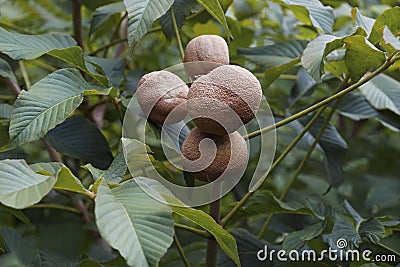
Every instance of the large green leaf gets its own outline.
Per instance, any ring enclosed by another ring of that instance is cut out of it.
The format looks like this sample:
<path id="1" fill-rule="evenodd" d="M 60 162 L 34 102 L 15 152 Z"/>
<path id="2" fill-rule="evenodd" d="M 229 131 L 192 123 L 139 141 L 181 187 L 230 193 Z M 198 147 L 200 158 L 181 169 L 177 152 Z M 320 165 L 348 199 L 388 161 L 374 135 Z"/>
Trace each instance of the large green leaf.
<path id="1" fill-rule="evenodd" d="M 345 95 L 342 99 L 338 107 L 338 109 L 342 115 L 347 117 L 353 120 L 358 121 L 363 119 L 374 118 L 378 120 L 381 124 L 395 131 L 400 131 L 400 123 L 399 116 L 396 117 L 392 112 L 393 116 L 390 116 L 387 110 L 384 112 L 376 110 L 368 101 L 365 96 L 359 93 L 351 93 Z M 394 117 L 394 119 L 391 118 Z"/>
<path id="2" fill-rule="evenodd" d="M 327 34 L 332 34 L 332 28 L 334 23 L 334 19 L 333 8 L 328 6 L 324 6 L 319 0 L 281 0 L 281 2 L 290 9 L 300 21 L 306 25 L 315 27 L 319 29 L 323 32 Z"/>
<path id="3" fill-rule="evenodd" d="M 313 224 L 308 226 L 301 230 L 292 232 L 290 233 L 286 236 L 282 245 L 282 248 L 287 251 L 295 250 L 299 250 L 304 247 L 306 241 L 310 240 L 320 235 L 325 229 L 327 225 L 327 221 L 325 219 L 324 221 Z"/>
<path id="4" fill-rule="evenodd" d="M 24 266 L 40 266 L 40 258 L 39 251 L 35 247 L 32 241 L 25 240 L 15 229 L 4 227 L 0 227 L 0 234 L 2 237 L 7 250 L 10 254 L 16 257 L 20 263 Z"/>
<path id="5" fill-rule="evenodd" d="M 107 22 L 110 17 L 114 14 L 119 13 L 125 11 L 125 7 L 123 3 L 121 2 L 115 2 L 117 3 L 113 3 L 98 7 L 94 12 L 93 15 L 90 26 L 90 35 L 92 34 L 106 22 Z"/>
<path id="6" fill-rule="evenodd" d="M 16 78 L 10 66 L 7 61 L 3 60 L 5 59 L 0 58 L 0 76 L 3 77 L 8 78 L 14 81 L 16 81 Z"/>
<path id="7" fill-rule="evenodd" d="M 356 26 L 363 28 L 366 32 L 368 36 L 369 36 L 372 30 L 375 20 L 366 16 L 362 15 L 360 10 L 358 8 L 354 8 L 353 10 L 352 8 L 352 16 Z"/>
<path id="8" fill-rule="evenodd" d="M 136 182 L 132 179 L 123 183 L 118 186 L 111 189 L 106 183 L 102 182 L 98 189 L 95 201 L 95 208 L 96 222 L 102 237 L 125 258 L 130 266 L 146 267 L 147 266 L 157 266 L 159 261 L 173 241 L 174 225 L 171 209 L 166 205 L 159 202 L 148 195 L 142 190 Z"/>
<path id="9" fill-rule="evenodd" d="M 366 38 L 362 36 L 357 35 L 355 36 L 350 36 L 345 38 L 344 41 L 346 45 L 345 62 L 347 67 L 349 71 L 352 82 L 356 82 L 364 75 L 368 72 L 378 67 L 383 64 L 386 60 L 384 52 L 379 50 L 370 43 Z"/>
<path id="10" fill-rule="evenodd" d="M 220 246 L 223 251 L 240 267 L 240 260 L 238 255 L 238 251 L 236 241 L 232 235 L 218 224 L 215 221 L 211 216 L 202 211 L 187 207 L 179 206 L 171 206 L 173 212 L 182 216 L 193 222 L 206 230 L 212 234 Z"/>
<path id="11" fill-rule="evenodd" d="M 173 3 L 173 0 L 124 0 L 125 7 L 128 13 L 128 42 L 132 50 L 139 40 L 147 33 L 151 26 L 153 22 L 166 13 Z"/>
<path id="12" fill-rule="evenodd" d="M 382 37 L 383 31 L 382 33 L 384 26 L 388 27 L 391 32 L 397 37 L 400 33 L 400 7 L 398 6 L 391 8 L 386 10 L 381 14 L 379 16 L 376 20 L 371 31 L 371 33 L 369 37 L 369 41 L 373 44 L 375 45 L 379 43 L 379 42 Z"/>
<path id="13" fill-rule="evenodd" d="M 289 62 L 279 66 L 267 69 L 264 73 L 266 80 L 266 85 L 264 89 L 268 87 L 281 75 L 285 73 L 296 66 L 300 62 L 300 58 L 296 58 L 291 61 L 289 61 Z"/>
<path id="14" fill-rule="evenodd" d="M 44 174 L 48 173 L 57 178 L 57 180 L 53 187 L 55 189 L 60 190 L 64 190 L 82 194 L 94 199 L 94 194 L 85 188 L 81 182 L 76 176 L 72 174 L 71 170 L 61 163 L 57 162 L 52 162 L 50 163 L 44 162 L 38 163 L 30 165 L 30 168 L 37 173 Z"/>
<path id="15" fill-rule="evenodd" d="M 66 62 L 82 70 L 104 86 L 107 86 L 109 82 L 105 76 L 95 70 L 100 68 L 94 63 L 86 62 L 85 57 L 83 53 L 82 48 L 78 46 L 73 38 L 69 36 L 56 34 L 48 35 L 30 35 L 13 33 L 6 31 L 0 27 L 0 51 L 8 55 L 12 58 L 17 60 L 20 59 L 34 59 L 46 54 L 47 54 Z"/>
<path id="16" fill-rule="evenodd" d="M 183 26 L 187 17 L 191 14 L 199 11 L 199 5 L 196 0 L 175 0 L 171 8 L 173 9 L 177 25 L 179 30 Z M 160 17 L 159 22 L 161 26 L 163 32 L 167 39 L 171 40 L 175 34 L 171 16 L 171 12 L 170 9 L 167 13 Z"/>
<path id="17" fill-rule="evenodd" d="M 55 177 L 46 175 L 37 174 L 31 169 L 29 167 L 24 160 L 2 160 L 0 163 L 0 202 L 5 205 L 13 208 L 20 209 L 30 206 L 40 201 L 52 188 L 56 181 Z"/>
<path id="18" fill-rule="evenodd" d="M 67 119 L 62 123 L 58 125 L 47 133 L 45 137 L 46 142 L 53 147 L 59 152 L 81 160 L 85 163 L 89 162 L 99 169 L 107 169 L 111 163 L 113 159 L 109 146 L 105 138 L 98 128 L 94 126 L 91 122 L 81 115 L 77 115 Z"/>
<path id="19" fill-rule="evenodd" d="M 342 39 L 332 35 L 321 35 L 309 43 L 305 49 L 302 58 L 301 56 L 301 61 L 303 66 L 317 82 L 321 82 L 321 76 L 325 73 L 324 64 L 325 56 L 334 50 L 340 48 L 343 44 Z"/>
<path id="20" fill-rule="evenodd" d="M 208 13 L 212 15 L 223 27 L 225 31 L 229 37 L 233 37 L 229 29 L 223 8 L 218 0 L 197 0 L 197 2 L 204 6 Z"/>
<path id="21" fill-rule="evenodd" d="M 35 59 L 52 50 L 59 49 L 64 49 L 73 46 L 77 44 L 75 40 L 71 37 L 67 35 L 54 34 L 48 35 L 29 35 L 9 32 L 0 27 L 0 51 L 8 55 L 14 59 Z"/>
<path id="22" fill-rule="evenodd" d="M 37 140 L 45 136 L 47 132 L 63 121 L 79 106 L 83 99 L 82 95 L 85 89 L 90 88 L 90 85 L 83 79 L 78 70 L 74 69 L 61 69 L 49 75 L 32 86 L 29 91 L 22 91 L 15 103 L 15 107 L 12 114 L 9 131 L 10 137 L 10 147 Z"/>
<path id="23" fill-rule="evenodd" d="M 245 56 L 249 59 L 258 64 L 262 65 L 266 67 L 274 67 L 282 65 L 288 63 L 301 56 L 305 47 L 308 43 L 304 41 L 295 40 L 297 41 L 283 42 L 278 42 L 274 44 L 261 47 L 238 49 L 238 53 Z"/>
<path id="24" fill-rule="evenodd" d="M 400 82 L 384 74 L 381 74 L 376 77 L 370 81 L 361 86 L 360 90 L 367 99 L 371 104 L 371 105 L 380 110 L 384 109 L 388 109 L 399 115 L 400 115 Z"/>

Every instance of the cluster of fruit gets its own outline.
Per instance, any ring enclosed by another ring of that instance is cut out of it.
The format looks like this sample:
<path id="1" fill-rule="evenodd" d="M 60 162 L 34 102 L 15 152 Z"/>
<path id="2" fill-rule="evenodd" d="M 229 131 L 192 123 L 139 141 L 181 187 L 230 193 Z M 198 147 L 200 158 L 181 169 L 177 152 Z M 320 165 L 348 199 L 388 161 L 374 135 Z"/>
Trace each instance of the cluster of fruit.
<path id="1" fill-rule="evenodd" d="M 213 181 L 225 173 L 233 173 L 241 170 L 246 166 L 248 154 L 246 142 L 237 131 L 239 127 L 253 119 L 259 108 L 262 97 L 262 90 L 258 79 L 249 71 L 241 67 L 229 64 L 229 55 L 228 46 L 224 39 L 215 35 L 202 35 L 191 40 L 188 44 L 185 51 L 184 65 L 186 73 L 194 80 L 189 88 L 183 80 L 173 73 L 166 71 L 157 71 L 144 75 L 139 82 L 137 90 L 137 98 L 145 116 L 155 123 L 164 124 L 170 124 L 179 122 L 189 115 L 197 126 L 188 133 L 181 148 L 184 170 L 188 171 L 197 179 L 207 182 Z"/>

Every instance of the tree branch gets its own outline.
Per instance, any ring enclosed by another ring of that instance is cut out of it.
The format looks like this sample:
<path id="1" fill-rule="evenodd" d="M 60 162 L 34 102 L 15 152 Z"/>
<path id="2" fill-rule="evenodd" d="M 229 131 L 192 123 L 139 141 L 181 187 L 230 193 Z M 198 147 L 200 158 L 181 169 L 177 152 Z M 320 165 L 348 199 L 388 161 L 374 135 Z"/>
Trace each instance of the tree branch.
<path id="1" fill-rule="evenodd" d="M 72 2 L 72 6 L 73 26 L 73 34 L 75 39 L 80 47 L 84 50 L 83 42 L 82 29 L 82 23 L 81 8 L 81 4 L 79 0 L 73 0 Z"/>

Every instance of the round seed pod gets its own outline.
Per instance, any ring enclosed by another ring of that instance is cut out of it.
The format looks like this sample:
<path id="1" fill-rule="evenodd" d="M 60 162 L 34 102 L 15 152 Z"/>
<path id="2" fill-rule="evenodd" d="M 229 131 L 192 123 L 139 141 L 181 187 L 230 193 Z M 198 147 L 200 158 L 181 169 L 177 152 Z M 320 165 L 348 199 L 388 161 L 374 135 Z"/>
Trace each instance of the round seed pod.
<path id="1" fill-rule="evenodd" d="M 176 123 L 184 119 L 187 113 L 186 106 L 188 87 L 177 75 L 167 71 L 154 71 L 143 76 L 140 80 L 138 84 L 136 93 L 139 104 L 145 116 L 155 123 L 164 124 L 162 123 L 171 124 Z M 173 116 L 169 116 L 167 122 L 166 120 L 167 116 L 174 110 Z"/>
<path id="2" fill-rule="evenodd" d="M 184 59 L 185 65 L 185 69 L 188 75 L 195 79 L 199 76 L 205 74 L 221 65 L 225 65 L 229 64 L 229 52 L 227 44 L 223 38 L 217 35 L 201 35 L 191 40 L 187 45 L 185 51 Z"/>
<path id="3" fill-rule="evenodd" d="M 195 123 L 202 131 L 213 134 L 222 135 L 236 131 L 240 127 L 254 118 L 259 108 L 262 97 L 262 88 L 257 78 L 249 71 L 241 67 L 233 65 L 224 65 L 213 70 L 209 73 L 195 80 L 189 90 L 187 103 L 188 113 L 193 119 Z"/>
<path id="4" fill-rule="evenodd" d="M 245 141 L 241 135 L 237 132 L 232 133 L 224 136 L 219 136 L 205 133 L 196 127 L 189 132 L 184 141 L 181 150 L 183 158 L 183 166 L 185 170 L 192 174 L 193 177 L 199 180 L 207 182 L 212 182 L 222 175 L 226 171 L 227 176 L 234 173 L 240 173 L 246 167 L 248 156 L 247 146 Z M 212 153 L 211 151 L 216 151 L 216 153 Z"/>

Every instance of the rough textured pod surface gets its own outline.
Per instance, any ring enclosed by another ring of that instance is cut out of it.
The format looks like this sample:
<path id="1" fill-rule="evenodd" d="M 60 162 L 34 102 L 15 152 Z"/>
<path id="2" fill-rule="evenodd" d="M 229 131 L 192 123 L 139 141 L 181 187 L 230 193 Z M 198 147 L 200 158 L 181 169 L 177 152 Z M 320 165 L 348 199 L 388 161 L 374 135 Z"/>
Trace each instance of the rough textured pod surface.
<path id="1" fill-rule="evenodd" d="M 187 106 L 189 115 L 191 116 L 198 127 L 205 132 L 218 135 L 222 135 L 236 131 L 242 125 L 253 119 L 258 111 L 262 97 L 262 88 L 257 78 L 249 71 L 241 67 L 233 65 L 224 65 L 213 70 L 206 75 L 202 76 L 195 81 L 189 89 Z"/>
<path id="2" fill-rule="evenodd" d="M 223 38 L 217 35 L 202 35 L 193 39 L 187 44 L 184 57 L 185 67 L 187 74 L 193 78 L 205 74 L 221 65 L 225 65 L 229 64 L 229 52 L 227 44 Z"/>
<path id="3" fill-rule="evenodd" d="M 209 157 L 206 155 L 202 155 L 200 151 L 200 142 L 203 140 L 208 138 L 212 140 L 216 147 L 216 153 L 215 157 L 209 165 L 206 164 L 207 167 L 201 170 L 195 172 L 191 172 L 191 175 L 195 178 L 202 181 L 209 182 L 213 181 L 220 177 L 225 171 L 227 175 L 243 171 L 247 164 L 248 154 L 246 142 L 240 134 L 236 132 L 223 136 L 219 136 L 205 133 L 196 127 L 189 132 L 184 141 L 181 150 L 183 158 L 183 166 L 185 170 L 190 169 L 201 169 L 197 166 L 205 166 L 204 162 L 209 162 Z M 202 156 L 205 160 L 196 161 Z M 207 153 L 207 148 L 203 152 Z"/>
<path id="4" fill-rule="evenodd" d="M 186 106 L 187 95 L 189 89 L 182 79 L 181 79 L 176 75 L 167 71 L 154 71 L 143 76 L 138 83 L 136 94 L 139 104 L 143 111 L 144 115 L 152 121 L 160 124 L 165 123 L 169 124 L 176 123 L 184 119 L 187 113 Z M 168 121 L 164 121 L 167 117 L 174 109 L 174 113 L 168 119 Z"/>

